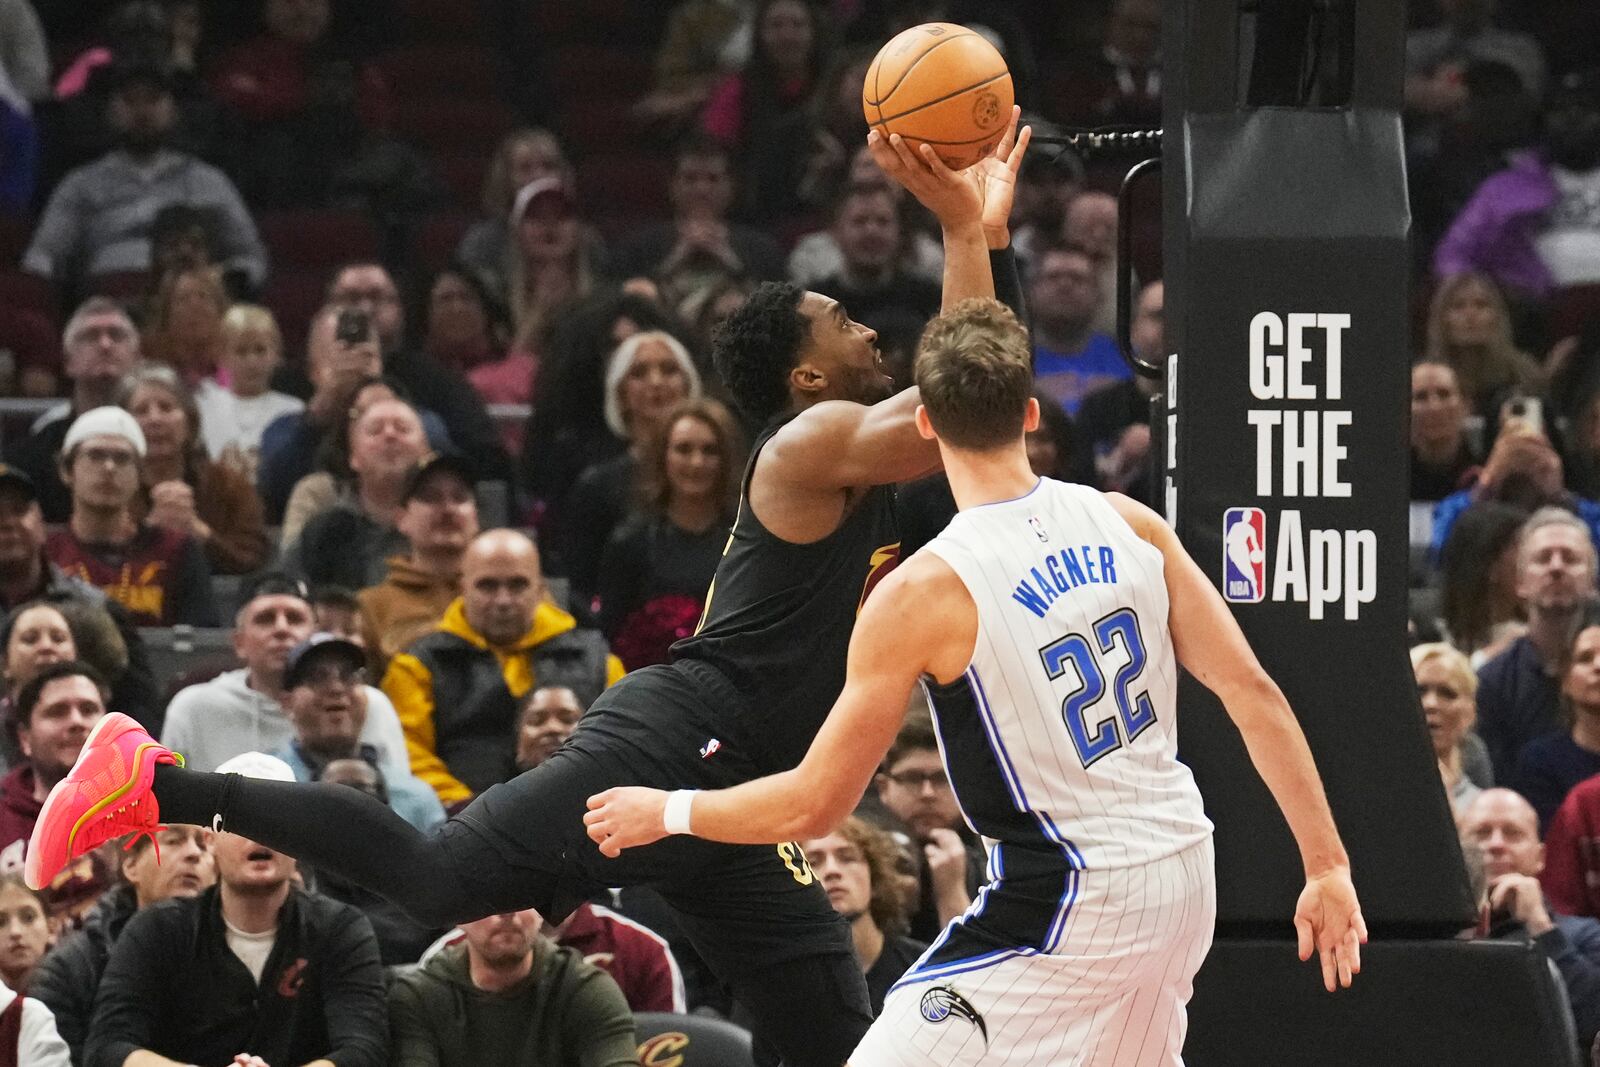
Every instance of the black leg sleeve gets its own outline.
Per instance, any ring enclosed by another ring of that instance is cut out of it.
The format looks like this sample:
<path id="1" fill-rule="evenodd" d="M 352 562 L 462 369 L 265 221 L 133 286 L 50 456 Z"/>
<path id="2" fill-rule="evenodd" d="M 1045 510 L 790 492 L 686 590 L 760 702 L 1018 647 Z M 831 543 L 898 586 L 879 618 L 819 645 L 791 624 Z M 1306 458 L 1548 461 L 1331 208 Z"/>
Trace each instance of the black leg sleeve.
<path id="1" fill-rule="evenodd" d="M 215 827 L 239 835 L 351 881 L 394 902 L 424 925 L 448 927 L 495 912 L 495 902 L 483 900 L 462 874 L 464 864 L 454 862 L 453 843 L 477 835 L 454 819 L 428 835 L 418 831 L 383 803 L 353 788 L 329 783 L 287 783 L 192 771 L 161 764 L 156 771 L 154 789 L 163 821 Z"/>

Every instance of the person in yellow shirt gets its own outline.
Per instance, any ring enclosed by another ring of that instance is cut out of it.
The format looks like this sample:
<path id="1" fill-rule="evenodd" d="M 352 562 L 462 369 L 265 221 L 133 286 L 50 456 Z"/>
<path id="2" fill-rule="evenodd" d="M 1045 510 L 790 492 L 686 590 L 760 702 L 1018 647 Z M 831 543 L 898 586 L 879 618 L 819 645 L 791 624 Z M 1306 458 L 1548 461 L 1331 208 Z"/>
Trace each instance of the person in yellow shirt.
<path id="1" fill-rule="evenodd" d="M 462 560 L 462 596 L 452 602 L 437 625 L 393 658 L 380 686 L 394 704 L 406 736 L 413 773 L 434 788 L 445 807 L 458 807 L 490 786 L 510 779 L 516 775 L 514 733 L 520 700 L 537 685 L 560 685 L 574 690 L 586 705 L 625 673 L 619 659 L 610 653 L 599 631 L 579 627 L 574 617 L 547 600 L 537 547 L 528 537 L 513 530 L 489 530 L 472 541 Z"/>

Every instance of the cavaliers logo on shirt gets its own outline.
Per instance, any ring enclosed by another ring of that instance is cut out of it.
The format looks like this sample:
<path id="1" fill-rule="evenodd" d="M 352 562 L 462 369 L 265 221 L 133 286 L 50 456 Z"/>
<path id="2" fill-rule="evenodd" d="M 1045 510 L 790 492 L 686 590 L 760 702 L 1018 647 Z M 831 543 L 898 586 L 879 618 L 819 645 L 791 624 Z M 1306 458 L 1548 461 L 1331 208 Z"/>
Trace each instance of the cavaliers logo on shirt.
<path id="1" fill-rule="evenodd" d="M 867 598 L 876 587 L 900 562 L 900 543 L 897 542 L 874 549 L 869 562 L 869 572 L 864 582 L 863 589 L 857 608 L 858 615 Z"/>

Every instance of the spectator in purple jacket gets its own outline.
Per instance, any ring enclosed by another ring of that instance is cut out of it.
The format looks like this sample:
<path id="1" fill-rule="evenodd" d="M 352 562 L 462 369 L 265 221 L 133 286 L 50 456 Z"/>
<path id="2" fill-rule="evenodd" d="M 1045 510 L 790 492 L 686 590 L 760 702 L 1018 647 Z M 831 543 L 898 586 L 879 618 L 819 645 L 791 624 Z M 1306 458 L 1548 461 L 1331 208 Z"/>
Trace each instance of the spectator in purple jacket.
<path id="1" fill-rule="evenodd" d="M 1595 190 L 1600 188 L 1600 68 L 1567 76 L 1552 93 L 1545 112 L 1545 146 L 1541 151 L 1517 154 L 1509 167 L 1486 180 L 1452 225 L 1434 254 L 1434 270 L 1442 278 L 1473 269 L 1487 272 L 1520 299 L 1542 299 L 1559 287 L 1600 283 L 1600 212 L 1594 209 Z"/>

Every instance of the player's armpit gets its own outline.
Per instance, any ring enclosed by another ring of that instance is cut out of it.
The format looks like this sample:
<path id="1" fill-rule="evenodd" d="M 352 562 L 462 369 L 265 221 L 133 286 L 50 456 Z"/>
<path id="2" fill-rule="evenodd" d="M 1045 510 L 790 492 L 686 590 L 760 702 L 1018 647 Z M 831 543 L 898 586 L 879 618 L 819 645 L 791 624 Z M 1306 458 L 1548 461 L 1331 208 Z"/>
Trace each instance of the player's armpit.
<path id="1" fill-rule="evenodd" d="M 937 444 L 920 436 L 914 419 L 920 393 L 912 388 L 871 406 L 841 401 L 821 402 L 799 415 L 775 435 L 763 451 L 763 473 L 801 490 L 829 491 L 910 481 L 939 468 Z"/>

